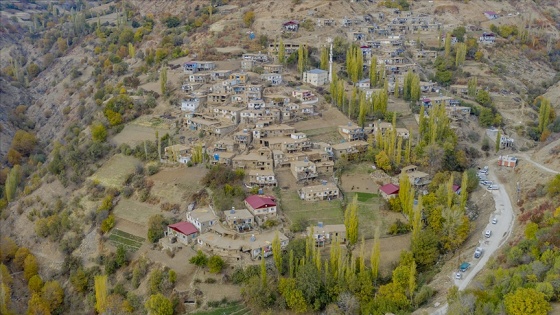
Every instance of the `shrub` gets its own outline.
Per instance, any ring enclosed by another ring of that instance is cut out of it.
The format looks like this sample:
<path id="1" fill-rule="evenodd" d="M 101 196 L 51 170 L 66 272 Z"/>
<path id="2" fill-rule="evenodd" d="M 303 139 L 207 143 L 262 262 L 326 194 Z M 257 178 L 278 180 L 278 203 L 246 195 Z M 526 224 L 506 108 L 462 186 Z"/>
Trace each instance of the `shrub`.
<path id="1" fill-rule="evenodd" d="M 209 258 L 207 264 L 211 273 L 220 273 L 225 265 L 225 261 L 219 256 L 215 255 Z"/>
<path id="2" fill-rule="evenodd" d="M 206 255 L 200 250 L 198 250 L 197 253 L 197 255 L 192 257 L 189 261 L 190 263 L 195 265 L 199 267 L 203 267 L 207 265 L 208 261 L 208 259 Z"/>

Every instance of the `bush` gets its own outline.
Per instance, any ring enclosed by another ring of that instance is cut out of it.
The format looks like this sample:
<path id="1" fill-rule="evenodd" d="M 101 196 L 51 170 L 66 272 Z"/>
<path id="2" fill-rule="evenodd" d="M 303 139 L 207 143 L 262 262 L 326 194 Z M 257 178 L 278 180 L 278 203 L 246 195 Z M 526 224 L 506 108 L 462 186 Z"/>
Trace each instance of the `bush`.
<path id="1" fill-rule="evenodd" d="M 209 258 L 208 260 L 208 264 L 209 270 L 211 273 L 220 273 L 225 265 L 225 261 L 219 256 L 215 255 Z"/>
<path id="2" fill-rule="evenodd" d="M 206 255 L 200 250 L 198 250 L 197 253 L 197 255 L 192 257 L 189 261 L 190 263 L 195 265 L 199 267 L 203 267 L 207 265 L 208 261 L 208 259 Z"/>
<path id="3" fill-rule="evenodd" d="M 411 227 L 410 225 L 403 222 L 399 219 L 397 219 L 397 221 L 390 226 L 388 233 L 394 235 L 398 235 L 407 233 L 410 231 Z"/>

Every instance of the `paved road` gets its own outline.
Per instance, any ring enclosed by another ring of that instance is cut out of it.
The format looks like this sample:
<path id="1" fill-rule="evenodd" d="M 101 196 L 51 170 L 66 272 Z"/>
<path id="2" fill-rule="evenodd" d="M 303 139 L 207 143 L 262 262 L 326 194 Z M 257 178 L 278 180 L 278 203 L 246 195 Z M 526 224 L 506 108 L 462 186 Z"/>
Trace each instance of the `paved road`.
<path id="1" fill-rule="evenodd" d="M 498 219 L 497 224 L 492 224 L 490 219 L 485 230 L 491 230 L 492 234 L 490 238 L 486 238 L 483 234 L 480 237 L 479 246 L 483 248 L 484 252 L 481 258 L 475 259 L 473 255 L 474 251 L 470 253 L 471 257 L 469 261 L 471 265 L 470 269 L 463 274 L 463 279 L 457 280 L 454 276 L 455 273 L 448 275 L 453 278 L 456 286 L 461 290 L 465 289 L 479 272 L 484 268 L 489 259 L 508 239 L 513 229 L 514 217 L 514 213 L 511 200 L 505 188 L 504 183 L 499 182 L 491 168 L 489 178 L 495 183 L 499 183 L 499 190 L 495 190 L 491 191 L 495 202 L 495 211 L 493 215 Z M 431 314 L 436 315 L 443 315 L 447 313 L 448 307 L 447 302 Z"/>

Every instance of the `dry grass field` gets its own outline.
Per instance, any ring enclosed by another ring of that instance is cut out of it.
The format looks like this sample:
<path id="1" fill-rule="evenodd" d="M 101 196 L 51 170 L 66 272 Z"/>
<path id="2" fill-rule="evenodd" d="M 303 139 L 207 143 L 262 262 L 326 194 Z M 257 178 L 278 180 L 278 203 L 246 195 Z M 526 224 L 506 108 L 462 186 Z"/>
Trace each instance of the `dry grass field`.
<path id="1" fill-rule="evenodd" d="M 177 167 L 163 168 L 161 171 L 154 175 L 149 177 L 154 183 L 151 193 L 162 200 L 167 202 L 185 205 L 190 196 L 204 187 L 199 182 L 203 178 L 207 171 L 205 167 L 197 167 L 175 166 Z"/>
<path id="2" fill-rule="evenodd" d="M 151 216 L 162 213 L 157 205 L 152 205 L 134 200 L 130 199 L 125 199 L 123 198 L 114 209 L 114 213 L 116 217 L 139 225 L 146 226 L 148 221 Z M 127 230 L 126 232 L 133 234 L 132 232 Z M 117 221 L 117 227 L 118 225 L 118 219 Z"/>
<path id="3" fill-rule="evenodd" d="M 116 154 L 91 176 L 90 179 L 99 181 L 103 186 L 109 187 L 120 188 L 128 175 L 133 172 L 136 166 L 140 164 L 139 160 L 131 156 L 127 156 L 120 154 Z"/>

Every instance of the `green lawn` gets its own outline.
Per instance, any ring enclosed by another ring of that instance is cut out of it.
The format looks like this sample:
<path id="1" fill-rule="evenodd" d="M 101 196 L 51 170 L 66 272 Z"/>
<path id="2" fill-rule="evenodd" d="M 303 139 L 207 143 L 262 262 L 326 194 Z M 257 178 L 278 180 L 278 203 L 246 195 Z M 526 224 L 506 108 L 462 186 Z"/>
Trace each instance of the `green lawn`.
<path id="1" fill-rule="evenodd" d="M 382 218 L 379 217 L 379 197 L 377 194 L 361 192 L 355 192 L 353 193 L 349 193 L 345 196 L 349 201 L 353 199 L 355 194 L 357 195 L 358 203 L 358 207 L 359 229 L 360 235 L 365 237 L 366 239 L 373 238 L 376 225 L 381 223 L 381 225 L 384 223 Z"/>
<path id="2" fill-rule="evenodd" d="M 322 222 L 325 224 L 339 224 L 343 223 L 344 217 L 341 208 L 341 200 L 325 201 L 316 201 L 312 202 L 308 201 L 304 201 L 300 199 L 296 192 L 287 192 L 283 191 L 281 195 L 281 206 L 282 210 L 292 223 L 302 218 L 307 220 L 311 224 L 317 224 L 317 222 Z"/>
<path id="3" fill-rule="evenodd" d="M 251 314 L 250 310 L 243 305 L 235 303 L 235 304 L 223 307 L 216 308 L 208 311 L 202 311 L 191 314 L 198 315 L 225 315 L 223 314 L 232 315 L 249 315 Z"/>
<path id="4" fill-rule="evenodd" d="M 361 192 L 357 192 L 352 195 L 352 199 L 354 196 L 355 195 L 357 195 L 359 203 L 360 202 L 367 202 L 373 198 L 376 198 L 380 196 L 378 194 Z"/>
<path id="5" fill-rule="evenodd" d="M 139 249 L 142 245 L 145 239 L 125 232 L 117 229 L 114 229 L 109 236 L 109 240 L 116 246 L 122 245 L 129 250 L 135 251 Z"/>

